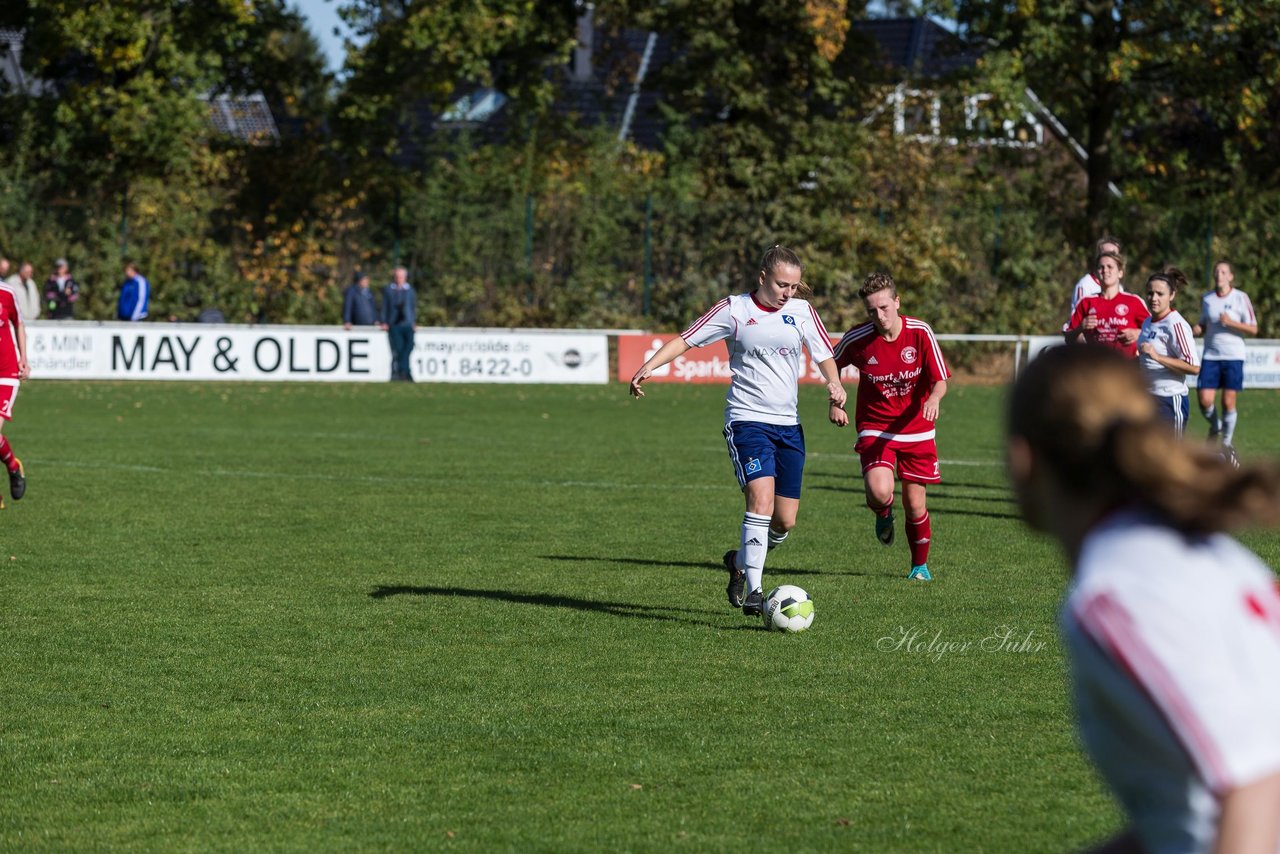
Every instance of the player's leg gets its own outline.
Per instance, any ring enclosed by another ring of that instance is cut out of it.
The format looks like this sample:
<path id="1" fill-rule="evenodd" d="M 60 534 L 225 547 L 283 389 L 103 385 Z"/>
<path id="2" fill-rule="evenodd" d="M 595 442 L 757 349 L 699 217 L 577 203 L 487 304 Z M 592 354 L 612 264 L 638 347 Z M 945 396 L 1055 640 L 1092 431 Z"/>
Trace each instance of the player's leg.
<path id="1" fill-rule="evenodd" d="M 895 481 L 894 475 L 897 459 L 895 451 L 888 442 L 875 440 L 864 442 L 860 440 L 855 446 L 855 450 L 859 455 L 864 481 L 866 504 L 875 516 L 875 536 L 886 547 L 894 542 L 894 523 L 893 508 Z"/>
<path id="2" fill-rule="evenodd" d="M 1202 414 L 1209 424 L 1209 440 L 1215 439 L 1220 432 L 1221 427 L 1216 410 L 1216 396 L 1219 380 L 1219 360 L 1205 360 L 1202 364 L 1201 372 L 1197 379 L 1197 397 Z"/>
<path id="3" fill-rule="evenodd" d="M 1224 446 L 1231 447 L 1233 443 L 1235 430 L 1238 416 L 1237 409 L 1237 394 L 1243 387 L 1243 360 L 1226 362 L 1223 365 L 1222 390 L 1222 438 Z"/>
<path id="4" fill-rule="evenodd" d="M 774 444 L 766 425 L 749 422 L 733 422 L 723 430 L 735 474 L 745 497 L 746 509 L 742 520 L 739 549 L 726 552 L 723 559 L 729 578 L 726 593 L 730 604 L 747 612 L 752 603 L 752 593 L 759 591 L 767 549 L 769 525 L 774 511 L 774 494 L 776 473 Z M 760 613 L 761 595 L 755 597 L 755 612 Z"/>
<path id="5" fill-rule="evenodd" d="M 4 426 L 11 418 L 19 386 L 18 380 L 0 380 L 0 462 L 8 472 L 9 480 L 10 494 L 14 501 L 21 499 L 25 493 L 25 473 L 23 465 L 14 453 L 10 444 L 2 432 Z"/>
<path id="6" fill-rule="evenodd" d="M 899 472 L 903 482 L 902 489 L 904 510 L 906 515 L 905 528 L 910 551 L 911 567 L 908 578 L 914 580 L 931 581 L 932 577 L 928 567 L 928 560 L 932 535 L 930 518 L 927 506 L 927 484 L 940 483 L 940 472 L 935 443 L 930 440 L 911 444 L 898 450 Z"/>
<path id="7" fill-rule="evenodd" d="M 902 487 L 903 504 L 906 516 L 905 529 L 910 551 L 911 568 L 908 579 L 927 581 L 932 580 L 927 564 L 931 539 L 931 524 L 926 502 L 926 486 L 920 483 L 904 480 Z"/>
<path id="8" fill-rule="evenodd" d="M 775 467 L 776 471 L 774 508 L 770 523 L 768 549 L 772 550 L 783 543 L 796 524 L 800 499 L 805 458 L 805 447 L 802 427 L 798 425 L 793 428 L 785 427 L 776 428 Z"/>

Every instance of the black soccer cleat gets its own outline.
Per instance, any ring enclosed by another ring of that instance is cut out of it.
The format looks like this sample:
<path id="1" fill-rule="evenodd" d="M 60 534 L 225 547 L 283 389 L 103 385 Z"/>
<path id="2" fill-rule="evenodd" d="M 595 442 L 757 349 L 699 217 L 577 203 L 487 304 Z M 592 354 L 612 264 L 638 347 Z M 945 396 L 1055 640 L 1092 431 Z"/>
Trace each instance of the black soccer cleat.
<path id="1" fill-rule="evenodd" d="M 9 472 L 9 484 L 10 494 L 14 501 L 20 500 L 25 493 L 26 484 L 24 470 L 21 462 L 17 460 L 18 464 L 18 470 Z"/>
<path id="2" fill-rule="evenodd" d="M 763 599 L 762 590 L 758 589 L 751 592 L 746 598 L 742 606 L 743 613 L 747 616 L 761 616 L 763 613 Z"/>
<path id="3" fill-rule="evenodd" d="M 729 550 L 724 555 L 722 560 L 729 574 L 728 584 L 726 590 L 728 600 L 731 606 L 735 608 L 743 607 L 744 601 L 745 572 L 737 568 L 736 563 L 737 550 Z"/>
<path id="4" fill-rule="evenodd" d="M 875 515 L 875 533 L 876 537 L 881 544 L 885 546 L 891 546 L 894 541 L 894 517 L 891 511 L 887 516 Z"/>

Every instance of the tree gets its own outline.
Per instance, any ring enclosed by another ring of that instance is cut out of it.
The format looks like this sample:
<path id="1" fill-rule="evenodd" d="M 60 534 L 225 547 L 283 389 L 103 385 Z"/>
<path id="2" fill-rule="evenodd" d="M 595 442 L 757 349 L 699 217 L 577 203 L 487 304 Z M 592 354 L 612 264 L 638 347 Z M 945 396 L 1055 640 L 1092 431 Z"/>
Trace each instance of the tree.
<path id="1" fill-rule="evenodd" d="M 1219 139 L 1226 144 L 1260 152 L 1255 126 L 1266 97 L 1280 82 L 1275 33 L 1280 30 L 1280 4 L 1269 2 L 1248 5 L 1185 0 L 940 0 L 934 7 L 958 21 L 968 37 L 985 40 L 994 52 L 991 61 L 1032 87 L 1082 141 L 1087 155 L 1088 186 L 1085 217 L 1090 235 L 1100 232 L 1108 220 L 1109 185 L 1114 181 L 1179 170 L 1195 159 L 1186 148 L 1170 150 L 1164 144 L 1145 151 L 1140 142 L 1169 138 L 1161 129 L 1190 126 L 1196 139 Z M 1231 155 L 1220 148 L 1208 158 L 1220 170 L 1229 170 Z M 1126 135 L 1136 128 L 1149 131 L 1130 139 L 1140 144 L 1126 151 Z"/>

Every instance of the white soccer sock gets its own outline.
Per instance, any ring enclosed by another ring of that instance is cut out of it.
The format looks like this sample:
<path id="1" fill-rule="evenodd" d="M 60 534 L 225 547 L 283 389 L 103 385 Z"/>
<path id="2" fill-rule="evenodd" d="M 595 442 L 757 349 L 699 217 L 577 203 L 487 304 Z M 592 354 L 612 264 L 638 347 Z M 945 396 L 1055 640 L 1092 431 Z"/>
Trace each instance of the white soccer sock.
<path id="1" fill-rule="evenodd" d="M 746 589 L 748 593 L 760 589 L 767 548 L 770 517 L 751 513 L 745 513 L 743 519 L 740 550 L 738 560 L 746 576 Z"/>
<path id="2" fill-rule="evenodd" d="M 1201 407 L 1202 413 L 1208 422 L 1210 426 L 1211 433 L 1217 434 L 1221 429 L 1218 420 L 1215 406 L 1208 406 L 1206 407 Z"/>
<path id="3" fill-rule="evenodd" d="M 779 533 L 770 526 L 768 534 L 768 550 L 772 550 L 783 543 L 787 538 L 790 532 L 783 532 Z"/>
<path id="4" fill-rule="evenodd" d="M 1224 411 L 1222 419 L 1222 437 L 1224 445 L 1231 445 L 1232 443 L 1238 415 L 1237 411 Z"/>

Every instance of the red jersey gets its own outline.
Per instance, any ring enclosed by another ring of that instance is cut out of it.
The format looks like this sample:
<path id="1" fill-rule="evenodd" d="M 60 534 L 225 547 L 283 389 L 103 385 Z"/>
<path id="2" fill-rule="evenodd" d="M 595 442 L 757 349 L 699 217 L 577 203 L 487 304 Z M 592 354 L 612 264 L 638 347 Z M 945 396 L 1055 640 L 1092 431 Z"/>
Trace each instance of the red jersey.
<path id="1" fill-rule="evenodd" d="M 17 343 L 16 328 L 22 320 L 15 295 L 7 286 L 0 284 L 0 379 L 17 379 L 19 375 L 19 352 Z"/>
<path id="2" fill-rule="evenodd" d="M 1115 348 L 1130 357 L 1137 357 L 1137 342 L 1126 345 L 1118 340 L 1119 332 L 1128 329 L 1140 330 L 1145 320 L 1150 316 L 1150 312 L 1143 300 L 1136 296 L 1122 291 L 1110 300 L 1100 295 L 1085 297 L 1077 305 L 1069 322 L 1069 329 L 1079 328 L 1088 314 L 1097 315 L 1098 325 L 1093 331 L 1083 331 L 1086 342 L 1101 344 Z"/>
<path id="3" fill-rule="evenodd" d="M 838 368 L 854 365 L 860 372 L 855 413 L 855 424 L 859 437 L 880 436 L 901 441 L 924 441 L 934 438 L 934 423 L 921 417 L 922 406 L 936 383 L 951 377 L 931 327 L 923 321 L 903 315 L 901 332 L 895 341 L 887 341 L 878 334 L 873 323 L 867 322 L 848 331 L 833 348 Z"/>

